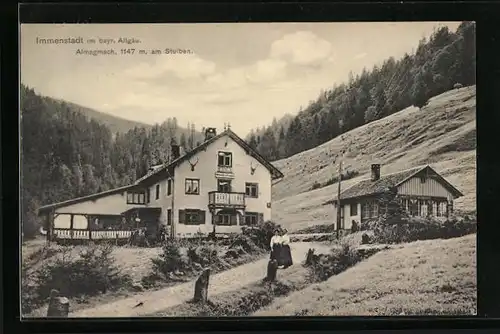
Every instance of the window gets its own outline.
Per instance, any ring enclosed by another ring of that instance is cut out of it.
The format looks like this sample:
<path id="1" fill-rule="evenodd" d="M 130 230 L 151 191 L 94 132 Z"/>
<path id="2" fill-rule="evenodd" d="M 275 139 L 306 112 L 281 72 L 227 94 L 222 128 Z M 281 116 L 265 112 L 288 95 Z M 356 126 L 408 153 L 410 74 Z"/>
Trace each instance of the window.
<path id="1" fill-rule="evenodd" d="M 420 181 L 421 183 L 425 183 L 426 181 L 426 177 L 424 176 L 420 176 Z"/>
<path id="2" fill-rule="evenodd" d="M 179 223 L 187 225 L 201 225 L 205 223 L 205 211 L 201 210 L 193 209 L 186 209 L 184 210 L 179 210 Z"/>
<path id="3" fill-rule="evenodd" d="M 247 197 L 258 198 L 258 184 L 254 183 L 246 183 L 246 195 Z"/>
<path id="4" fill-rule="evenodd" d="M 170 196 L 172 191 L 172 180 L 168 179 L 170 180 L 167 180 L 167 196 Z"/>
<path id="5" fill-rule="evenodd" d="M 225 167 L 231 167 L 232 165 L 232 153 L 228 152 L 219 152 L 218 157 L 218 166 Z"/>
<path id="6" fill-rule="evenodd" d="M 246 212 L 244 218 L 244 219 L 241 223 L 241 225 L 245 225 L 250 226 L 256 225 L 261 221 L 263 220 L 263 215 L 262 213 L 252 212 Z"/>
<path id="7" fill-rule="evenodd" d="M 357 203 L 355 203 L 350 205 L 350 216 L 357 216 L 358 214 L 358 208 Z"/>
<path id="8" fill-rule="evenodd" d="M 231 180 L 228 180 L 218 179 L 218 192 L 224 192 L 226 193 L 231 192 L 232 188 L 232 185 Z"/>
<path id="9" fill-rule="evenodd" d="M 145 194 L 142 192 L 131 192 L 127 193 L 127 204 L 145 204 Z"/>
<path id="10" fill-rule="evenodd" d="M 229 226 L 233 226 L 237 225 L 237 218 L 236 213 L 232 212 L 220 212 L 220 213 L 214 216 L 214 222 L 216 225 Z"/>
<path id="11" fill-rule="evenodd" d="M 363 219 L 376 218 L 378 215 L 378 204 L 374 201 L 368 201 L 362 204 L 362 217 Z"/>
<path id="12" fill-rule="evenodd" d="M 416 216 L 418 215 L 418 211 L 419 207 L 418 202 L 416 199 L 410 199 L 409 202 L 409 212 L 410 216 Z"/>
<path id="13" fill-rule="evenodd" d="M 185 184 L 185 194 L 190 194 L 199 195 L 199 179 L 186 179 Z"/>
<path id="14" fill-rule="evenodd" d="M 158 200 L 160 195 L 160 184 L 157 184 L 156 186 L 156 190 L 155 199 Z"/>
<path id="15" fill-rule="evenodd" d="M 150 203 L 151 197 L 151 190 L 149 187 L 147 190 L 146 202 L 149 203 Z"/>

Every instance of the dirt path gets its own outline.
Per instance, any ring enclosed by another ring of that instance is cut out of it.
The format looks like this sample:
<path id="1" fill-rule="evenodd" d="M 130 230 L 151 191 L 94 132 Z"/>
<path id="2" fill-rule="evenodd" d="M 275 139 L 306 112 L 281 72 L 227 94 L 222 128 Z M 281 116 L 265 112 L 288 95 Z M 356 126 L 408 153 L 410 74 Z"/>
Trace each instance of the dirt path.
<path id="1" fill-rule="evenodd" d="M 192 298 L 194 290 L 194 281 L 193 281 L 160 290 L 143 292 L 132 297 L 127 298 L 93 308 L 80 310 L 69 315 L 71 317 L 134 317 L 148 315 L 185 302 Z M 210 279 L 209 295 L 214 295 L 234 290 L 263 278 L 266 274 L 268 258 L 266 258 L 247 264 L 213 275 Z M 315 248 L 317 252 L 326 252 L 330 248 L 324 244 L 304 242 L 291 243 L 292 254 L 295 265 L 299 265 L 304 259 L 308 248 Z M 144 305 L 134 308 L 140 301 Z M 281 270 L 278 275 L 287 271 Z"/>

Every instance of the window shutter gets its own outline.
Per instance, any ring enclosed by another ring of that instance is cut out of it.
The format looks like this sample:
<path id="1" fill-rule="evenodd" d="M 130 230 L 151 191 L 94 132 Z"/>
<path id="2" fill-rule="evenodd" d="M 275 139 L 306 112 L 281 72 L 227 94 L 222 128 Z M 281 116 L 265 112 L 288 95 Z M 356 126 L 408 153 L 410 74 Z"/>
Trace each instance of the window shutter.
<path id="1" fill-rule="evenodd" d="M 258 213 L 258 223 L 263 223 L 264 221 L 263 213 Z"/>
<path id="2" fill-rule="evenodd" d="M 186 222 L 185 211 L 186 210 L 179 210 L 179 222 L 180 224 L 184 224 Z"/>
<path id="3" fill-rule="evenodd" d="M 200 219 L 199 223 L 201 224 L 205 224 L 206 222 L 206 211 L 204 210 L 199 210 L 199 215 Z"/>
<path id="4" fill-rule="evenodd" d="M 235 214 L 231 214 L 230 217 L 230 225 L 237 225 L 237 215 Z"/>

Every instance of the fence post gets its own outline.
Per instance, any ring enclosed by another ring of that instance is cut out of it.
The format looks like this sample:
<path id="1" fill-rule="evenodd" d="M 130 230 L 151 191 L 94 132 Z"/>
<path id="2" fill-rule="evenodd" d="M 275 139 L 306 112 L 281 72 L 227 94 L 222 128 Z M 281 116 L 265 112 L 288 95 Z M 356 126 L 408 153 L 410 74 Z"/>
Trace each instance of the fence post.
<path id="1" fill-rule="evenodd" d="M 69 300 L 65 297 L 59 297 L 59 291 L 54 289 L 52 289 L 50 294 L 50 298 L 47 313 L 47 317 L 68 317 L 69 311 Z"/>
<path id="2" fill-rule="evenodd" d="M 306 266 L 307 264 L 307 266 L 312 264 L 313 263 L 314 253 L 314 249 L 312 249 L 310 248 L 307 253 L 305 264 Z"/>
<path id="3" fill-rule="evenodd" d="M 210 273 L 210 269 L 208 268 L 202 271 L 202 273 L 196 281 L 195 284 L 194 297 L 193 301 L 197 303 L 201 303 L 204 304 L 207 302 L 208 298 L 208 290 Z"/>
<path id="4" fill-rule="evenodd" d="M 268 281 L 272 282 L 276 280 L 277 271 L 278 267 L 278 263 L 275 259 L 268 261 L 267 271 L 267 275 L 265 280 Z"/>

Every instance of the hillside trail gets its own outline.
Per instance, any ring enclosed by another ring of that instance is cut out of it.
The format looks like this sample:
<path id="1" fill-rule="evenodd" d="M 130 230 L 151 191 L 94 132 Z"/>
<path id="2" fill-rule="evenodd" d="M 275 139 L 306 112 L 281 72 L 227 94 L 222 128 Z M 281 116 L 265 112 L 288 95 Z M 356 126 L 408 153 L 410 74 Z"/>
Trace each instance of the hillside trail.
<path id="1" fill-rule="evenodd" d="M 143 292 L 130 297 L 126 298 L 92 308 L 79 310 L 69 314 L 69 317 L 133 317 L 149 315 L 186 302 L 192 299 L 194 292 L 194 286 L 195 280 L 160 290 Z M 266 274 L 269 257 L 265 258 L 218 273 L 210 277 L 209 293 L 209 297 L 215 295 L 235 290 L 264 278 Z M 294 265 L 299 265 L 305 259 L 306 253 L 309 248 L 314 248 L 317 253 L 329 252 L 330 247 L 326 244 L 317 243 L 311 242 L 290 243 Z M 279 276 L 286 275 L 286 269 L 282 269 L 277 272 Z M 142 301 L 143 305 L 133 308 Z"/>

